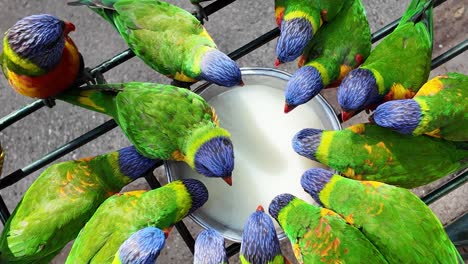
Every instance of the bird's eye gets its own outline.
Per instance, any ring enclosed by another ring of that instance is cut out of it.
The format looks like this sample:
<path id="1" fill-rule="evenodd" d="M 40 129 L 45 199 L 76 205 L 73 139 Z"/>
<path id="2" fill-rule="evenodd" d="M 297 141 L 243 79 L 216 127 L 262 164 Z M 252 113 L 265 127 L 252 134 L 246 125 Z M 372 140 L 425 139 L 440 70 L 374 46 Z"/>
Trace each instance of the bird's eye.
<path id="1" fill-rule="evenodd" d="M 231 144 L 231 142 L 227 139 L 223 139 L 222 141 L 225 146 L 230 146 Z"/>

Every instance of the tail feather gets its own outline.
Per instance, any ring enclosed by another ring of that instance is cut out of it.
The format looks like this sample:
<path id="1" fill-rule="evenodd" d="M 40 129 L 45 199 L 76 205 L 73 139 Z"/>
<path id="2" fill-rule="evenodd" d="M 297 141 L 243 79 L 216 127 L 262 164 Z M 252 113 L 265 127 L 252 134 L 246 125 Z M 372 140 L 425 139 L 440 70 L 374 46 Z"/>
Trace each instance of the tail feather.
<path id="1" fill-rule="evenodd" d="M 67 5 L 72 6 L 82 6 L 84 5 L 93 8 L 99 8 L 111 10 L 115 11 L 114 10 L 113 5 L 115 2 L 116 1 L 105 0 L 101 1 L 97 0 L 77 0 L 79 1 L 68 2 Z"/>
<path id="2" fill-rule="evenodd" d="M 433 37 L 433 16 L 432 11 L 434 3 L 434 0 L 412 0 L 402 17 L 400 21 L 398 26 L 402 25 L 408 22 L 419 23 L 423 23 L 428 31 L 429 36 L 432 41 Z"/>

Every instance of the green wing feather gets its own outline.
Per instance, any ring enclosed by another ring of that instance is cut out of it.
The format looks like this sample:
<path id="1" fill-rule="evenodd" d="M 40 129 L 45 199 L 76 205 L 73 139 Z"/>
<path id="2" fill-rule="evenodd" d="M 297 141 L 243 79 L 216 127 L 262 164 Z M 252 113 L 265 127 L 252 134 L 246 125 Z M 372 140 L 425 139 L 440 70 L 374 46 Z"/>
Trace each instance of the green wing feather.
<path id="1" fill-rule="evenodd" d="M 381 75 L 376 77 L 379 87 L 379 95 L 386 96 L 385 100 L 411 98 L 428 79 L 431 65 L 432 45 L 433 36 L 432 31 L 432 0 L 412 0 L 397 28 L 381 42 L 377 45 L 368 58 L 361 67 L 373 71 L 374 75 Z M 391 88 L 395 85 L 400 85 L 397 87 Z"/>
<path id="2" fill-rule="evenodd" d="M 322 26 L 309 44 L 304 52 L 304 56 L 307 61 L 306 66 L 312 66 L 319 64 L 320 66 L 315 68 L 322 74 L 323 85 L 326 86 L 338 79 L 343 77 L 353 68 L 359 66 L 356 56 L 360 55 L 363 61 L 368 57 L 371 49 L 371 34 L 364 8 L 360 0 L 352 0 L 345 3 L 341 11 L 333 21 Z M 340 65 L 343 65 L 346 72 L 340 72 Z M 327 75 L 326 79 L 323 75 Z"/>
<path id="3" fill-rule="evenodd" d="M 111 115 L 122 129 L 124 133 L 142 155 L 152 158 L 173 159 L 174 152 L 180 151 L 186 155 L 187 141 L 194 129 L 205 126 L 216 127 L 216 116 L 212 109 L 203 98 L 188 90 L 167 85 L 147 83 L 132 82 L 123 84 L 109 84 L 93 86 L 91 90 L 68 90 L 57 98 L 68 102 Z"/>
<path id="4" fill-rule="evenodd" d="M 324 23 L 333 20 L 338 14 L 346 1 L 342 0 L 333 1 L 321 0 L 284 0 L 286 8 L 284 13 L 285 19 L 291 19 L 307 16 L 307 19 L 311 22 L 314 29 L 314 35 L 323 24 Z"/>
<path id="5" fill-rule="evenodd" d="M 112 196 L 103 203 L 81 231 L 76 240 L 67 259 L 67 263 L 98 263 L 100 264 L 111 263 L 120 245 L 133 233 L 145 227 L 152 226 L 163 229 L 173 225 L 187 215 L 191 206 L 191 199 L 189 194 L 181 182 L 174 182 L 158 189 L 146 192 L 144 191 L 136 191 Z"/>
<path id="6" fill-rule="evenodd" d="M 1 253 L 0 262 L 15 263 L 48 263 L 48 259 L 53 258 L 67 243 L 75 238 L 80 230 L 98 207 L 108 196 L 118 191 L 132 180 L 122 175 L 112 163 L 117 161 L 118 154 L 114 152 L 107 155 L 101 155 L 90 161 L 84 160 L 62 162 L 49 167 L 39 176 L 27 191 L 7 222 L 0 238 L 0 247 Z"/>
<path id="7" fill-rule="evenodd" d="M 428 206 L 423 203 L 418 197 L 408 190 L 377 182 L 358 181 L 335 175 L 319 194 L 319 198 L 326 207 L 338 213 L 344 217 L 363 233 L 377 248 L 390 263 L 457 263 L 459 256 L 457 249 L 453 245 L 440 222 Z"/>
<path id="8" fill-rule="evenodd" d="M 346 223 L 344 219 L 332 211 L 327 209 L 317 207 L 309 204 L 297 198 L 295 198 L 285 207 L 280 212 L 278 218 L 281 226 L 291 242 L 296 257 L 300 263 L 337 263 L 337 261 L 342 261 L 339 263 L 388 263 L 385 259 L 361 232 L 356 228 Z"/>
<path id="9" fill-rule="evenodd" d="M 419 135 L 425 133 L 432 136 L 441 137 L 448 140 L 459 141 L 468 141 L 468 104 L 465 103 L 468 96 L 468 76 L 456 73 L 450 73 L 445 77 L 438 77 L 427 83 L 421 88 L 420 92 L 413 99 L 420 105 L 421 113 L 420 124 L 413 132 L 414 135 Z M 434 93 L 430 93 L 435 89 Z"/>
<path id="10" fill-rule="evenodd" d="M 452 142 L 424 136 L 418 136 L 404 135 L 375 125 L 365 124 L 359 124 L 344 130 L 336 131 L 323 131 L 321 143 L 315 155 L 319 161 L 351 178 L 357 179 L 378 181 L 407 188 L 412 188 L 426 184 L 436 180 L 467 166 L 465 159 L 468 155 L 468 150 L 458 149 L 456 145 Z"/>

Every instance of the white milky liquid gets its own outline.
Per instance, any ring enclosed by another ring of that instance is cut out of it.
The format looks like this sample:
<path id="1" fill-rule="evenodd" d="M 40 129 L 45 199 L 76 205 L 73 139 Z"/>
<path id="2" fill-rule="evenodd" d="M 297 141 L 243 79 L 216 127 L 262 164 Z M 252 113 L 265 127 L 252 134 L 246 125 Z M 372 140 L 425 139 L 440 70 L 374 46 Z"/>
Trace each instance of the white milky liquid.
<path id="1" fill-rule="evenodd" d="M 223 180 L 204 177 L 191 170 L 188 166 L 184 165 L 179 177 L 200 179 L 209 189 L 209 201 L 194 214 L 198 217 L 208 218 L 222 224 L 223 228 L 232 230 L 228 235 L 231 239 L 239 240 L 246 220 L 250 214 L 254 212 L 258 205 L 262 205 L 267 213 L 271 201 L 277 194 L 290 193 L 309 202 L 314 203 L 311 197 L 301 189 L 300 180 L 303 173 L 309 168 L 323 166 L 318 163 L 305 158 L 294 152 L 291 145 L 291 141 L 296 132 L 304 128 L 324 128 L 313 106 L 308 104 L 298 107 L 288 114 L 283 114 L 284 100 L 284 91 L 261 85 L 247 85 L 243 87 L 230 90 L 212 98 L 208 103 L 215 108 L 220 121 L 220 125 L 231 133 L 235 154 L 235 165 L 232 177 L 234 186 L 228 186 Z M 282 232 L 275 221 L 278 232 Z"/>

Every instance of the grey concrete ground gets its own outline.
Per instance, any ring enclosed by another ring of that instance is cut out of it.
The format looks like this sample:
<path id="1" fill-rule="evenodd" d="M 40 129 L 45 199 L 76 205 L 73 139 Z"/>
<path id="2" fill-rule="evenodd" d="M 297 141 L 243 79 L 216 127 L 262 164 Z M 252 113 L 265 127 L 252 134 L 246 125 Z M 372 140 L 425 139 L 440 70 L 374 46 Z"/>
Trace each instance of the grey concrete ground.
<path id="1" fill-rule="evenodd" d="M 1 132 L 0 138 L 6 153 L 4 175 L 25 166 L 61 145 L 102 123 L 107 117 L 58 102 L 57 106 L 52 109 L 42 109 Z M 126 45 L 110 25 L 86 8 L 65 6 L 66 1 L 43 0 L 31 1 L 24 0 L 12 1 L 0 0 L 0 32 L 4 32 L 20 18 L 27 15 L 42 13 L 54 14 L 75 24 L 77 28 L 71 35 L 84 57 L 87 65 L 91 67 L 125 49 Z M 206 23 L 206 27 L 222 51 L 228 53 L 275 27 L 274 18 L 273 1 L 258 1 L 239 0 L 210 17 L 210 21 Z M 434 57 L 466 38 L 468 29 L 468 22 L 465 9 L 468 5 L 468 0 L 449 0 L 436 10 L 434 15 L 435 33 Z M 373 32 L 402 14 L 409 0 L 363 0 Z M 135 58 L 104 75 L 110 82 L 143 81 L 169 83 L 168 79 L 151 70 L 138 59 Z M 447 223 L 468 211 L 468 185 L 466 184 L 455 192 L 434 203 L 431 207 L 443 223 Z M 108 152 L 129 144 L 118 128 L 60 159 L 60 161 Z M 158 263 L 191 263 L 192 259 L 191 254 L 174 229 Z M 0 117 L 5 115 L 32 101 L 15 93 L 9 88 L 4 78 L 0 78 Z M 273 66 L 275 40 L 239 60 L 239 65 L 245 67 L 269 67 Z M 27 188 L 43 169 L 1 192 L 9 209 L 13 210 Z M 449 71 L 458 71 L 467 74 L 467 52 L 432 72 L 431 76 Z M 185 220 L 194 236 L 201 230 L 197 225 L 187 219 Z M 171 0 L 176 4 L 187 9 L 192 10 L 188 0 Z M 417 194 L 425 194 L 441 182 L 416 190 Z M 335 89 L 323 92 L 331 102 L 335 102 Z M 292 63 L 279 68 L 292 73 L 296 69 L 295 64 Z M 52 263 L 63 263 L 68 250 L 66 250 Z M 132 188 L 147 188 L 146 184 L 140 181 Z M 362 116 L 350 120 L 353 124 L 366 118 Z M 156 173 L 160 179 L 164 178 L 162 169 L 158 169 Z M 238 263 L 235 256 L 230 263 Z"/>

